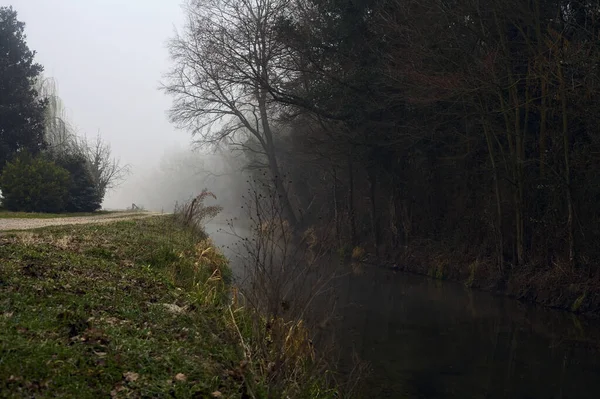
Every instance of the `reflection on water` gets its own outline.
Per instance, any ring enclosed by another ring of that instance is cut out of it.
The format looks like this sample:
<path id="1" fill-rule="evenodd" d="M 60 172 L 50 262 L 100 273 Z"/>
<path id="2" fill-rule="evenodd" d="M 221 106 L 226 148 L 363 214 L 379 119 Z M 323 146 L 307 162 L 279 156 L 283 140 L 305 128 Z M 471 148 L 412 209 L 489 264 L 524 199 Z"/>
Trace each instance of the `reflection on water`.
<path id="1" fill-rule="evenodd" d="M 433 280 L 418 276 L 379 269 L 371 269 L 360 275 L 349 275 L 340 282 L 342 296 L 339 301 L 346 304 L 339 313 L 337 341 L 346 348 L 355 348 L 361 358 L 370 362 L 373 371 L 366 384 L 370 397 L 442 398 L 600 398 L 600 358 L 598 354 L 600 339 L 600 329 L 598 325 L 566 313 L 523 304 L 517 301 L 468 290 L 457 284 Z"/>
<path id="2" fill-rule="evenodd" d="M 366 398 L 515 398 L 519 399 L 572 398 L 600 398 L 600 323 L 566 313 L 526 304 L 510 299 L 465 289 L 462 285 L 376 268 L 366 268 L 362 274 L 349 274 L 338 280 L 338 310 L 334 328 L 337 342 L 349 358 L 354 349 L 362 359 L 370 363 L 372 371 L 366 382 Z M 242 272 L 235 260 L 242 254 L 233 249 L 236 238 L 219 229 L 227 226 L 208 225 L 207 229 L 213 239 L 233 261 L 234 274 Z"/>

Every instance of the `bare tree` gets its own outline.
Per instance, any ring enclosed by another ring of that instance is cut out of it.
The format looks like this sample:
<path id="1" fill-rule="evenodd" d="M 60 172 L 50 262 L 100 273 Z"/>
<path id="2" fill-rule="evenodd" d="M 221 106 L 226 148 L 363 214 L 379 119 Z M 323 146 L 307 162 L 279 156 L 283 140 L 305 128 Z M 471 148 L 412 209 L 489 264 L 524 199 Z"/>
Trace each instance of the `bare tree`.
<path id="1" fill-rule="evenodd" d="M 110 144 L 104 141 L 99 134 L 91 142 L 86 139 L 79 139 L 79 148 L 86 158 L 88 162 L 88 166 L 96 183 L 98 188 L 103 196 L 110 190 L 119 186 L 124 181 L 131 171 L 130 165 L 121 163 L 120 159 L 113 157 Z"/>
<path id="2" fill-rule="evenodd" d="M 39 95 L 48 99 L 48 106 L 46 112 L 44 136 L 50 153 L 55 156 L 59 156 L 67 154 L 76 154 L 85 158 L 88 167 L 100 192 L 102 197 L 110 190 L 121 184 L 130 173 L 130 166 L 121 164 L 120 160 L 112 157 L 112 151 L 109 143 L 105 142 L 99 134 L 91 141 L 84 137 L 78 136 L 74 127 L 69 121 L 66 111 L 58 92 L 56 81 L 51 78 L 40 78 L 36 84 Z"/>
<path id="3" fill-rule="evenodd" d="M 269 92 L 270 87 L 289 78 L 284 68 L 278 68 L 286 50 L 276 39 L 276 23 L 289 12 L 286 0 L 189 0 L 186 8 L 188 20 L 183 33 L 179 33 L 170 43 L 169 47 L 174 66 L 168 75 L 164 90 L 173 97 L 174 101 L 170 114 L 171 119 L 178 127 L 190 130 L 197 137 L 199 145 L 216 145 L 220 143 L 227 143 L 254 153 L 264 159 L 289 222 L 294 226 L 298 222 L 290 202 L 287 190 L 280 172 L 274 141 L 274 117 L 276 113 L 276 105 Z M 247 146 L 249 136 L 257 142 L 259 146 Z"/>

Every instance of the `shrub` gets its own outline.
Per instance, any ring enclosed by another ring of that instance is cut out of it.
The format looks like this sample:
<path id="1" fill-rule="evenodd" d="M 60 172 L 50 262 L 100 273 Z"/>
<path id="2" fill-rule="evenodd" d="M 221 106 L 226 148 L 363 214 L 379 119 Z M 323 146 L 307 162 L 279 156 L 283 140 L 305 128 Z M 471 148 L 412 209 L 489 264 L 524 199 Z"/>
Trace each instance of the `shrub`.
<path id="1" fill-rule="evenodd" d="M 74 153 L 72 154 L 63 154 L 55 159 L 56 164 L 62 167 L 69 172 L 70 176 L 67 199 L 65 205 L 65 210 L 69 212 L 92 212 L 101 208 L 102 196 L 92 175 L 88 167 L 86 158 L 80 154 Z"/>
<path id="2" fill-rule="evenodd" d="M 7 163 L 0 177 L 0 187 L 3 197 L 3 206 L 7 209 L 14 211 L 37 212 L 59 212 L 64 210 L 68 193 L 70 178 L 68 171 L 43 157 L 33 157 L 28 153 L 21 153 L 11 162 Z"/>

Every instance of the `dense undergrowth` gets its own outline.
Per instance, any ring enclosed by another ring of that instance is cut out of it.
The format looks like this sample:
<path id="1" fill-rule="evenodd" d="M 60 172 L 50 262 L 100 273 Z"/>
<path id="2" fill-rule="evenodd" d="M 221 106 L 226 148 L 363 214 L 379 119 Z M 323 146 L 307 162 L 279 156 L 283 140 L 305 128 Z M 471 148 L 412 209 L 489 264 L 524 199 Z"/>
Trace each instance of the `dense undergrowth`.
<path id="1" fill-rule="evenodd" d="M 326 398 L 335 396 L 334 390 L 325 388 L 325 379 L 309 376 L 312 349 L 299 329 L 285 336 L 287 369 L 286 380 L 273 380 L 279 365 L 270 361 L 268 353 L 253 350 L 257 347 L 254 318 L 229 284 L 230 274 L 227 260 L 202 232 L 182 228 L 170 217 L 157 217 L 109 224 L 53 227 L 24 233 L 10 233 L 0 237 L 0 397 L 187 397 Z M 278 324 L 265 322 L 263 328 L 272 328 Z M 282 323 L 280 331 L 287 331 Z"/>

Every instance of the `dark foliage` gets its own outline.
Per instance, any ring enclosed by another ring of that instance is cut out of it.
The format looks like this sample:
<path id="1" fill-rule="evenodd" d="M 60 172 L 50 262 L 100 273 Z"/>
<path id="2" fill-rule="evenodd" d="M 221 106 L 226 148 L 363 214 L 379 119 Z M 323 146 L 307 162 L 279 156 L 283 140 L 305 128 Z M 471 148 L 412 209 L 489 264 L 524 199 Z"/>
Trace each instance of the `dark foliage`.
<path id="1" fill-rule="evenodd" d="M 68 195 L 65 205 L 65 211 L 70 212 L 92 212 L 100 209 L 102 200 L 102 192 L 98 187 L 88 167 L 86 159 L 83 155 L 75 153 L 72 154 L 66 153 L 55 159 L 56 164 L 68 171 L 70 175 Z"/>
<path id="2" fill-rule="evenodd" d="M 226 15 L 234 22 L 211 32 L 217 42 L 202 48 L 213 59 L 188 50 L 204 39 L 193 29 L 176 41 L 176 48 L 193 57 L 174 56 L 179 85 L 174 89 L 202 87 L 201 104 L 196 91 L 177 90 L 175 108 L 191 130 L 204 133 L 203 139 L 223 140 L 232 130 L 198 129 L 217 119 L 244 117 L 262 106 L 261 113 L 232 126 L 244 132 L 267 119 L 270 133 L 267 152 L 259 134 L 236 141 L 250 159 L 249 167 L 260 181 L 277 179 L 278 195 L 299 221 L 293 225 L 332 229 L 340 247 L 359 245 L 389 262 L 415 264 L 416 252 L 458 264 L 455 278 L 476 273 L 467 266 L 485 259 L 487 281 L 528 292 L 533 275 L 543 284 L 556 280 L 539 277 L 551 275 L 579 282 L 599 277 L 600 183 L 595 172 L 600 166 L 600 137 L 597 132 L 600 98 L 600 13 L 597 2 L 566 0 L 494 0 L 483 3 L 477 0 L 262 0 L 231 2 L 191 2 L 190 26 L 210 26 L 202 16 Z M 218 8 L 242 6 L 248 15 L 261 15 L 261 30 L 251 29 L 247 17 Z M 227 42 L 230 53 L 222 53 L 222 39 L 236 36 L 245 33 L 243 52 L 238 41 Z M 268 42 L 265 62 L 257 62 L 259 57 L 246 55 Z M 198 70 L 217 80 L 212 87 L 202 86 L 207 79 L 189 78 Z M 243 92 L 236 87 L 241 82 L 249 82 Z"/>
<path id="3" fill-rule="evenodd" d="M 6 163 L 19 150 L 25 149 L 34 154 L 44 147 L 43 133 L 44 127 L 44 112 L 46 105 L 46 100 L 40 100 L 34 86 L 35 81 L 40 75 L 43 69 L 41 65 L 34 62 L 35 53 L 28 48 L 24 31 L 24 23 L 17 20 L 17 12 L 10 7 L 0 7 L 0 171 Z"/>
<path id="4" fill-rule="evenodd" d="M 423 240 L 460 254 L 461 259 L 489 258 L 495 263 L 501 280 L 520 270 L 546 270 L 558 264 L 595 273 L 594 261 L 600 254 L 597 250 L 600 185 L 592 172 L 599 166 L 600 140 L 596 131 L 600 88 L 598 37 L 600 14 L 593 2 L 564 0 L 492 1 L 483 6 L 477 1 L 382 1 L 296 0 L 293 11 L 279 22 L 277 37 L 290 51 L 286 68 L 295 70 L 296 76 L 270 88 L 273 99 L 281 104 L 281 124 L 289 132 L 276 138 L 283 171 L 291 177 L 294 202 L 308 224 L 324 222 L 335 227 L 342 242 L 365 245 L 381 256 L 396 255 Z"/>
<path id="5" fill-rule="evenodd" d="M 35 157 L 25 152 L 20 154 L 11 162 L 7 163 L 0 177 L 0 187 L 3 197 L 3 207 L 13 211 L 36 212 L 60 212 L 64 210 L 67 202 L 70 180 L 69 172 L 41 156 Z"/>

